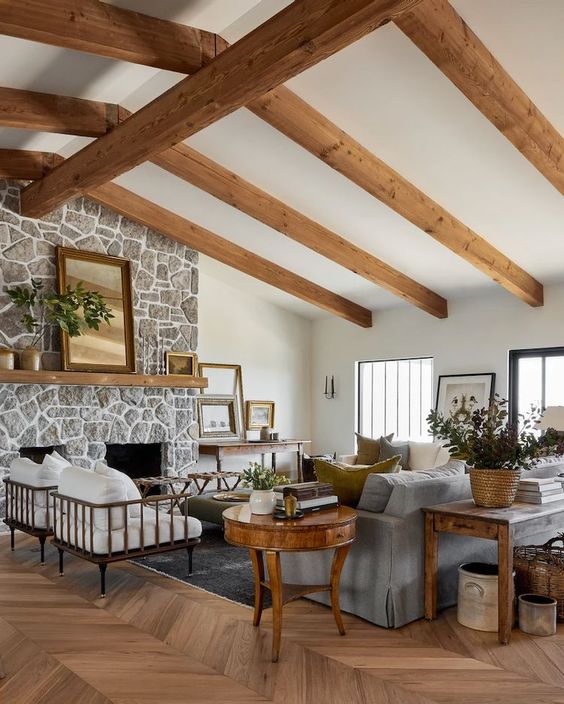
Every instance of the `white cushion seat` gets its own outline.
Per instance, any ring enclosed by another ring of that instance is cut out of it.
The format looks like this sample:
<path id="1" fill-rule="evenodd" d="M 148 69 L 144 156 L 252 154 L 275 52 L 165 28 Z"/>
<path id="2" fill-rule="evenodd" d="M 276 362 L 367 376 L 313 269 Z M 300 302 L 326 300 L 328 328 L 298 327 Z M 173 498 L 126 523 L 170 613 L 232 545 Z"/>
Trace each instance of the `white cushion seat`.
<path id="1" fill-rule="evenodd" d="M 127 475 L 99 463 L 94 472 L 76 467 L 69 467 L 63 471 L 59 487 L 59 494 L 100 506 L 94 508 L 86 507 L 83 513 L 82 506 L 64 501 L 57 503 L 56 537 L 80 549 L 84 549 L 100 555 L 125 551 L 125 527 L 127 522 L 128 550 L 134 550 L 157 545 L 157 525 L 158 529 L 158 545 L 162 546 L 177 541 L 197 538 L 201 535 L 202 527 L 198 519 L 191 517 L 184 518 L 157 511 L 150 507 L 142 507 L 142 503 L 127 506 L 126 501 L 142 498 L 137 488 L 129 477 L 127 482 L 122 478 Z M 116 506 L 109 509 L 103 505 L 124 502 L 124 506 Z M 141 532 L 141 510 L 143 510 L 143 529 Z M 78 514 L 75 527 L 75 505 Z M 70 518 L 70 531 L 68 522 Z"/>
<path id="2" fill-rule="evenodd" d="M 197 538 L 201 535 L 202 527 L 201 522 L 197 518 L 173 516 L 171 521 L 171 516 L 154 510 L 148 507 L 143 508 L 143 542 L 141 538 L 141 518 L 129 518 L 127 524 L 128 550 L 133 550 L 157 546 L 157 521 L 159 528 L 158 544 L 162 546 L 177 541 Z M 70 532 L 70 544 L 76 547 L 85 549 L 99 555 L 106 555 L 112 553 L 125 551 L 125 528 L 121 528 L 110 531 L 94 527 L 91 542 L 90 524 L 85 522 L 84 539 L 83 538 L 82 521 L 78 521 L 76 540 L 75 533 L 74 521 L 71 521 Z M 61 522 L 57 520 L 56 537 L 67 542 L 67 516 Z"/>

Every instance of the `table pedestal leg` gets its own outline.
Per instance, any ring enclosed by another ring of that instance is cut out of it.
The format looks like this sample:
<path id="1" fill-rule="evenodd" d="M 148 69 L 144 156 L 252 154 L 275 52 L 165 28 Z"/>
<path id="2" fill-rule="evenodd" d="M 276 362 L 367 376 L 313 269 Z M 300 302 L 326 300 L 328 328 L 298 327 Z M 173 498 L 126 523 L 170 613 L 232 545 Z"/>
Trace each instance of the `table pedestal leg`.
<path id="1" fill-rule="evenodd" d="M 513 619 L 513 543 L 511 529 L 508 525 L 499 525 L 498 530 L 498 639 L 501 644 L 508 644 L 510 639 Z"/>
<path id="2" fill-rule="evenodd" d="M 263 585 L 265 576 L 264 571 L 264 563 L 262 551 L 250 548 L 249 551 L 253 569 L 255 585 L 254 613 L 253 622 L 253 626 L 259 626 L 263 609 L 263 604 L 265 587 Z"/>
<path id="3" fill-rule="evenodd" d="M 434 523 L 434 515 L 427 513 L 425 516 L 425 555 L 424 578 L 424 615 L 427 620 L 432 620 L 436 618 L 437 612 L 437 580 L 438 558 L 438 534 L 435 530 Z"/>
<path id="4" fill-rule="evenodd" d="M 340 634 L 345 636 L 345 630 L 340 609 L 339 596 L 339 585 L 341 572 L 346 558 L 350 549 L 351 544 L 342 546 L 336 548 L 332 563 L 330 583 L 331 606 L 336 623 Z"/>
<path id="5" fill-rule="evenodd" d="M 272 660 L 272 662 L 277 662 L 279 657 L 281 638 L 282 614 L 282 582 L 281 575 L 280 556 L 279 552 L 270 551 L 266 551 L 266 558 L 268 569 L 270 588 L 272 598 L 273 618 Z"/>

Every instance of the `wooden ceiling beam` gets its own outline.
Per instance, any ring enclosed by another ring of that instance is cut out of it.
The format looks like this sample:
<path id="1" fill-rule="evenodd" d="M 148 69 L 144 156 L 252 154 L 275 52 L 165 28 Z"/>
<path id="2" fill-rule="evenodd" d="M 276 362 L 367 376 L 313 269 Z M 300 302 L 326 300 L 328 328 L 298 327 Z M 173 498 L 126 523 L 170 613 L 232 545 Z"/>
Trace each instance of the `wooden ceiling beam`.
<path id="1" fill-rule="evenodd" d="M 98 0 L 29 0 L 0 0 L 0 33 L 19 38 L 91 53 L 106 57 L 188 74 L 196 72 L 216 56 L 216 34 L 117 7 Z"/>
<path id="2" fill-rule="evenodd" d="M 0 125 L 6 127 L 93 137 L 102 136 L 118 124 L 118 106 L 113 104 L 64 96 L 10 88 L 0 87 Z"/>
<path id="3" fill-rule="evenodd" d="M 564 195 L 564 139 L 493 56 L 447 0 L 426 0 L 394 19 L 395 23 L 409 38 L 482 113 L 538 170 L 538 171 Z"/>
<path id="4" fill-rule="evenodd" d="M 86 192 L 88 197 L 132 220 L 157 231 L 174 240 L 191 247 L 205 255 L 294 296 L 325 311 L 365 328 L 372 327 L 372 315 L 371 311 L 267 260 L 249 251 L 114 183 L 109 183 Z"/>
<path id="5" fill-rule="evenodd" d="M 532 306 L 541 306 L 543 302 L 543 287 L 539 282 L 478 234 L 474 232 L 320 113 L 283 85 L 247 105 L 252 112 L 388 206 L 439 242 L 470 263 L 513 294 Z"/>
<path id="6" fill-rule="evenodd" d="M 436 293 L 393 268 L 381 260 L 270 195 L 214 161 L 183 144 L 179 144 L 152 158 L 153 163 L 188 182 L 345 268 L 382 287 L 428 313 L 440 318 L 447 317 L 447 301 Z"/>
<path id="7" fill-rule="evenodd" d="M 58 155 L 48 152 L 8 149 L 0 149 L 0 178 L 23 180 L 33 180 L 41 178 L 50 170 L 63 160 Z"/>
<path id="8" fill-rule="evenodd" d="M 69 199 L 106 182 L 211 124 L 311 66 L 364 36 L 421 0 L 349 0 L 345 3 L 332 0 L 295 0 L 289 6 L 216 56 L 211 62 L 164 93 L 107 134 L 82 149 L 42 179 L 32 184 L 22 192 L 22 211 L 26 216 L 39 217 Z M 41 7 L 43 0 L 22 0 L 23 5 L 32 1 Z M 4 0 L 7 14 L 11 5 L 21 5 Z"/>

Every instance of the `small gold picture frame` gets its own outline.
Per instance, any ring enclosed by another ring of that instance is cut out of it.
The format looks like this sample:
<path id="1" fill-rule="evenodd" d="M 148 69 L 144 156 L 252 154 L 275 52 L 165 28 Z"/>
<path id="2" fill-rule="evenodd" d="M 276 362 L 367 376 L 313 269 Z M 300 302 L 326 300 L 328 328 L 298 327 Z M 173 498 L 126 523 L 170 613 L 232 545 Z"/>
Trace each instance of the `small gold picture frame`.
<path id="1" fill-rule="evenodd" d="M 167 375 L 178 376 L 198 376 L 198 363 L 197 356 L 195 353 L 167 351 L 165 354 L 165 369 Z"/>
<path id="2" fill-rule="evenodd" d="M 246 402 L 246 430 L 256 430 L 265 427 L 270 428 L 274 427 L 275 403 L 271 401 L 260 401 L 250 400 Z"/>
<path id="3" fill-rule="evenodd" d="M 227 438 L 238 439 L 240 435 L 237 419 L 236 408 L 235 404 L 236 400 L 234 396 L 222 398 L 206 396 L 200 396 L 196 398 L 197 406 L 200 438 Z"/>

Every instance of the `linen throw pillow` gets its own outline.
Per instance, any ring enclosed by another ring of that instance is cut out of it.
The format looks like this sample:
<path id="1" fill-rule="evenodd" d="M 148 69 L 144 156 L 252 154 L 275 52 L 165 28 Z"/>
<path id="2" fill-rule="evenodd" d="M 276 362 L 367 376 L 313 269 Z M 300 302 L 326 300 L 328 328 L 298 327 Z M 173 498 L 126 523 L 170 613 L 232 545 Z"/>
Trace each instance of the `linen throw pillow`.
<path id="1" fill-rule="evenodd" d="M 318 481 L 330 483 L 333 487 L 334 492 L 338 497 L 340 503 L 355 508 L 360 499 L 367 477 L 373 473 L 391 473 L 399 470 L 400 455 L 396 456 L 382 462 L 376 463 L 366 468 L 359 469 L 354 465 L 342 465 L 329 463 L 322 460 L 315 460 L 315 465 Z"/>
<path id="2" fill-rule="evenodd" d="M 383 461 L 400 454 L 400 465 L 406 469 L 409 465 L 409 443 L 406 441 L 401 441 L 391 442 L 385 437 L 380 437 L 380 450 L 379 461 Z"/>
<path id="3" fill-rule="evenodd" d="M 436 464 L 437 457 L 442 448 L 441 443 L 427 442 L 415 442 L 413 441 L 409 443 L 410 452 L 409 457 L 409 469 L 415 471 L 426 470 L 434 468 Z"/>
<path id="4" fill-rule="evenodd" d="M 97 474 L 121 480 L 123 482 L 128 500 L 138 500 L 142 498 L 139 490 L 131 478 L 126 474 L 120 471 L 110 467 L 106 464 L 102 462 L 97 462 L 94 470 Z M 129 505 L 128 512 L 131 517 L 139 517 L 141 512 L 141 506 L 138 504 Z"/>
<path id="5" fill-rule="evenodd" d="M 370 466 L 378 462 L 380 457 L 380 443 L 381 439 L 375 439 L 355 433 L 357 441 L 357 459 L 356 464 Z M 386 437 L 387 441 L 391 441 L 393 437 L 393 433 Z"/>

